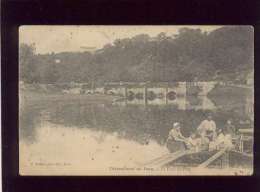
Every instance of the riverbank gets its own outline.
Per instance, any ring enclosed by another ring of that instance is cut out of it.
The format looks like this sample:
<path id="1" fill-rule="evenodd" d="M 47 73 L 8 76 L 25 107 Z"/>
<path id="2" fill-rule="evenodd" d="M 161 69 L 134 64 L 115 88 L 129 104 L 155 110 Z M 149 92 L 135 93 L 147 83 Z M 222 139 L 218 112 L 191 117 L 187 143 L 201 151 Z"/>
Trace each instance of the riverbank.
<path id="1" fill-rule="evenodd" d="M 248 93 L 253 93 L 254 89 L 254 87 L 239 85 L 227 85 L 225 86 L 221 85 L 217 85 L 209 92 L 208 96 L 213 96 L 211 97 L 218 96 L 236 96 L 238 95 L 243 96 L 250 94 Z"/>
<path id="2" fill-rule="evenodd" d="M 58 102 L 56 101 L 63 102 L 72 102 L 77 101 L 77 102 L 81 101 L 82 102 L 91 104 L 94 103 L 100 103 L 102 104 L 111 103 L 117 100 L 121 99 L 121 97 L 117 96 L 107 95 L 95 93 L 96 94 L 71 94 L 65 93 L 67 94 L 61 93 L 43 93 L 28 91 L 20 91 L 19 95 L 19 99 L 20 103 L 32 103 L 39 102 L 37 103 L 50 102 Z"/>

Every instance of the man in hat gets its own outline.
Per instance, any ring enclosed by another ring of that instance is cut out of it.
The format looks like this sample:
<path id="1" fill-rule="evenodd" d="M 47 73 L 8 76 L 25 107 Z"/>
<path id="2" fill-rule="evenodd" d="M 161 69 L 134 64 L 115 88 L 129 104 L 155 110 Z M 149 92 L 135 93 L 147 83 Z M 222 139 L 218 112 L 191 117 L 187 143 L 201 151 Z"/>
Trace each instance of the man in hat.
<path id="1" fill-rule="evenodd" d="M 197 131 L 199 135 L 203 138 L 207 138 L 211 141 L 215 139 L 216 135 L 216 124 L 212 118 L 212 115 L 210 114 L 208 114 L 206 119 L 202 121 L 200 125 L 198 126 Z"/>

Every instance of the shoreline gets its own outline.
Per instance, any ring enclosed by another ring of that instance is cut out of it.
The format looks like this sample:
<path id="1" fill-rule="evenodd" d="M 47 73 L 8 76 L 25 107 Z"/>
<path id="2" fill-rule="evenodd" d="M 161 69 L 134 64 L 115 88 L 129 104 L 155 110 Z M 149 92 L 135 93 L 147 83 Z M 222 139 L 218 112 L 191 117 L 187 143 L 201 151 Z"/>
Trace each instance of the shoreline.
<path id="1" fill-rule="evenodd" d="M 98 93 L 94 94 L 88 94 L 90 95 L 82 94 L 71 94 L 65 93 L 67 94 L 59 93 L 40 93 L 29 91 L 20 91 L 19 96 L 19 101 L 22 102 L 48 102 L 63 101 L 67 102 L 74 101 L 83 101 L 90 104 L 95 103 L 111 103 L 122 98 L 123 97 L 109 95 L 99 94 Z"/>

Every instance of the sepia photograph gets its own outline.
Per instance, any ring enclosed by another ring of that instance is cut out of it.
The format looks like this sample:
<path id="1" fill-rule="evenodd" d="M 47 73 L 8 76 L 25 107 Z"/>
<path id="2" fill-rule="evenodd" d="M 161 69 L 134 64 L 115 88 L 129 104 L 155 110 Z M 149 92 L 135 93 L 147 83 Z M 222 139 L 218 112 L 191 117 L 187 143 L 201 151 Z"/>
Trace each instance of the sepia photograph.
<path id="1" fill-rule="evenodd" d="M 19 175 L 79 176 L 155 176 L 159 175 L 174 176 L 218 176 L 252 175 L 254 171 L 253 159 L 254 149 L 254 27 L 245 25 L 123 25 L 25 25 L 19 27 Z"/>

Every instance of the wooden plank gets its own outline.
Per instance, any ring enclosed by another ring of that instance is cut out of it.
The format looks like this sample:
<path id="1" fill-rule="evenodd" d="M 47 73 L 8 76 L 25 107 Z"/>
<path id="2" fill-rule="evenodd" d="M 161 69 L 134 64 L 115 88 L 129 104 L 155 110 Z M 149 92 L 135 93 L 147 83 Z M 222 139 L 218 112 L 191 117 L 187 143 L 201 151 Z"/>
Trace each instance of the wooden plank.
<path id="1" fill-rule="evenodd" d="M 164 155 L 151 160 L 141 165 L 144 166 L 149 166 L 163 160 L 164 159 L 165 159 L 171 156 L 173 154 L 169 153 Z"/>
<path id="2" fill-rule="evenodd" d="M 146 164 L 145 166 L 158 167 L 160 167 L 167 164 L 180 158 L 186 155 L 196 153 L 198 153 L 193 150 L 187 150 L 183 151 L 179 151 L 174 153 L 172 153 L 168 156 L 166 156 L 163 158 L 157 160 L 150 164 Z"/>
<path id="3" fill-rule="evenodd" d="M 239 129 L 238 131 L 241 133 L 249 133 L 253 134 L 254 131 L 253 128 L 249 128 L 245 129 Z"/>
<path id="4" fill-rule="evenodd" d="M 178 152 L 166 154 L 164 155 L 151 160 L 150 161 L 143 164 L 140 166 L 152 166 L 162 161 L 167 159 L 172 156 L 176 155 L 182 151 L 176 151 Z"/>
<path id="5" fill-rule="evenodd" d="M 170 162 L 179 158 L 185 154 L 187 153 L 184 151 L 179 151 L 181 152 L 177 152 L 172 154 L 168 157 L 159 161 L 154 164 L 151 165 L 154 167 L 160 167 Z"/>
<path id="6" fill-rule="evenodd" d="M 206 167 L 214 161 L 220 157 L 225 153 L 227 149 L 225 148 L 221 150 L 216 153 L 211 157 L 199 165 L 197 168 L 205 168 Z"/>
<path id="7" fill-rule="evenodd" d="M 249 154 L 244 152 L 242 152 L 235 150 L 231 150 L 231 152 L 236 153 L 237 153 L 246 157 L 248 157 L 252 158 L 253 156 L 253 154 Z"/>

